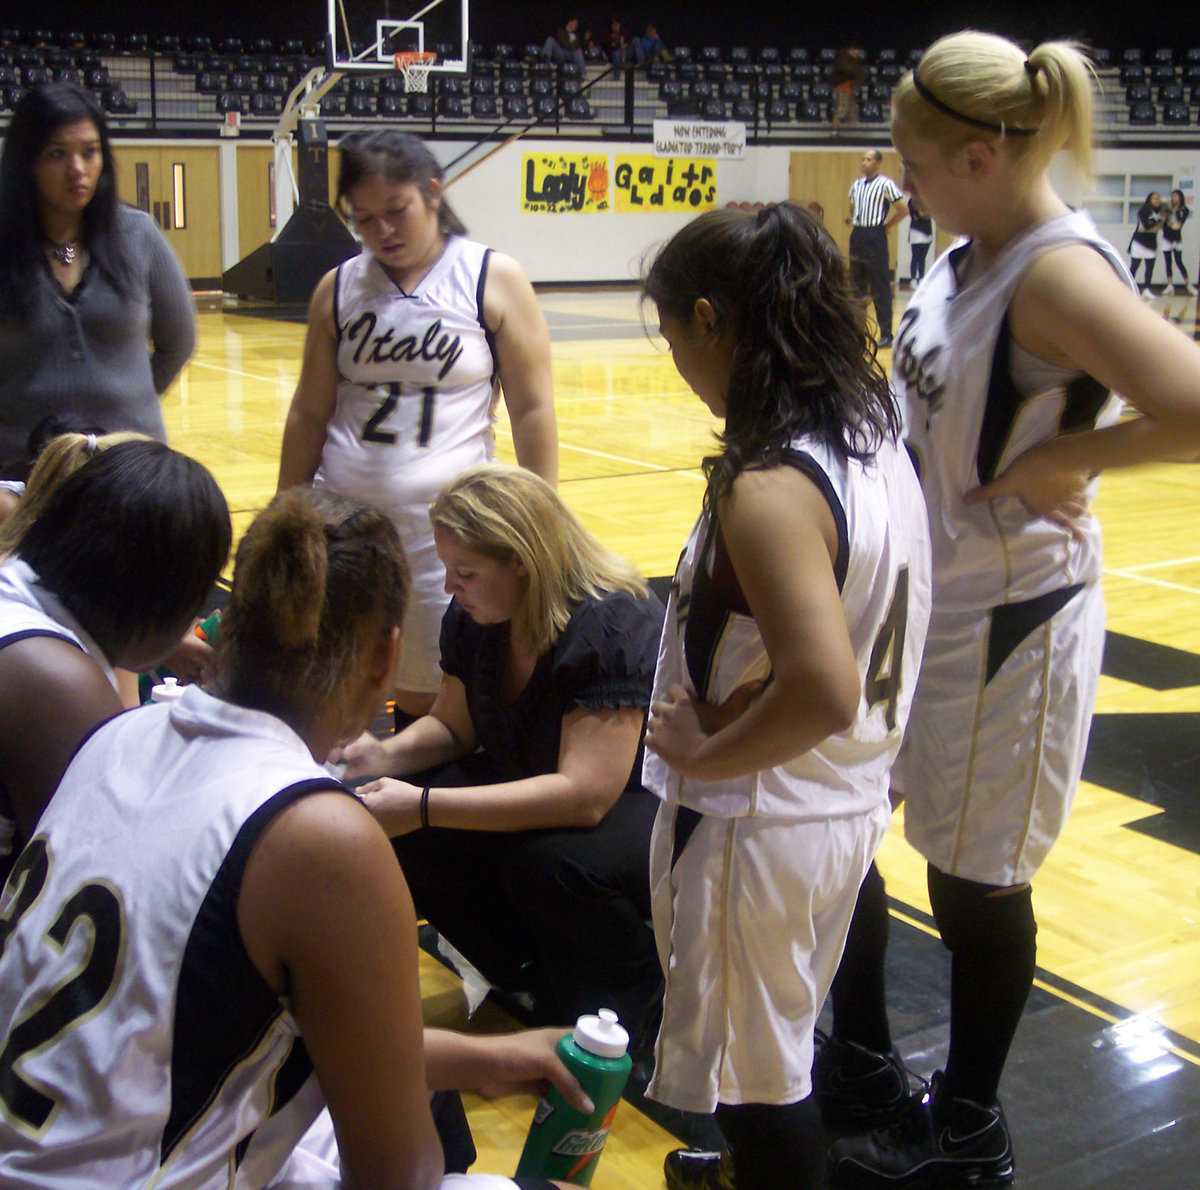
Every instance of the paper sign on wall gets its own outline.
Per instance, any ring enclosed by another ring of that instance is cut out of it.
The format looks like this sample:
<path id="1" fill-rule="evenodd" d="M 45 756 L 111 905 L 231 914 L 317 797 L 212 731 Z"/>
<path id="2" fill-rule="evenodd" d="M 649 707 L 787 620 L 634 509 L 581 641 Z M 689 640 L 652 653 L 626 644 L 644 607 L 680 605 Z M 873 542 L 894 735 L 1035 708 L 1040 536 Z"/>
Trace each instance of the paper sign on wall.
<path id="1" fill-rule="evenodd" d="M 661 157 L 684 157 L 730 159 L 744 159 L 746 144 L 746 125 L 741 121 L 697 121 L 657 119 L 653 123 L 655 155 Z"/>
<path id="2" fill-rule="evenodd" d="M 523 156 L 521 211 L 529 213 L 586 213 L 610 210 L 608 155 L 565 153 L 561 154 L 528 153 Z"/>
<path id="3" fill-rule="evenodd" d="M 715 166 L 709 161 L 674 158 L 659 158 L 647 155 L 626 156 L 618 154 L 614 173 L 616 208 L 618 213 L 649 212 L 700 212 L 715 208 L 717 191 Z"/>

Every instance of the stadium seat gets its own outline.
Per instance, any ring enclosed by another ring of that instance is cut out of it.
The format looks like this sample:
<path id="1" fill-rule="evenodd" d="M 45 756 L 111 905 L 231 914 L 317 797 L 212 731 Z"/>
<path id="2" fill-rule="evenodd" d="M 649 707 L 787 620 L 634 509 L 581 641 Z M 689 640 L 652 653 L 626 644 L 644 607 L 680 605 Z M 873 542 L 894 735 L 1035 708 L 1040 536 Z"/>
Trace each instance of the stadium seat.
<path id="1" fill-rule="evenodd" d="M 1191 126 L 1190 110 L 1187 104 L 1180 100 L 1168 103 L 1164 106 L 1163 115 L 1163 124 L 1178 126 Z"/>
<path id="2" fill-rule="evenodd" d="M 471 99 L 471 113 L 474 118 L 481 119 L 491 119 L 496 117 L 498 113 L 498 106 L 495 96 L 490 94 L 474 94 Z"/>
<path id="3" fill-rule="evenodd" d="M 585 121 L 593 119 L 593 113 L 591 107 L 586 98 L 581 95 L 577 95 L 570 98 L 565 107 L 565 114 L 567 119 L 579 121 Z"/>
<path id="4" fill-rule="evenodd" d="M 764 115 L 769 125 L 775 125 L 789 122 L 791 117 L 791 105 L 779 98 L 774 98 L 767 101 L 764 111 Z"/>
<path id="5" fill-rule="evenodd" d="M 522 95 L 505 95 L 503 99 L 503 115 L 510 119 L 526 119 L 529 115 L 529 108 L 527 98 Z"/>
<path id="6" fill-rule="evenodd" d="M 1129 109 L 1129 124 L 1139 126 L 1154 126 L 1157 122 L 1157 114 L 1153 103 L 1146 100 L 1133 103 Z"/>

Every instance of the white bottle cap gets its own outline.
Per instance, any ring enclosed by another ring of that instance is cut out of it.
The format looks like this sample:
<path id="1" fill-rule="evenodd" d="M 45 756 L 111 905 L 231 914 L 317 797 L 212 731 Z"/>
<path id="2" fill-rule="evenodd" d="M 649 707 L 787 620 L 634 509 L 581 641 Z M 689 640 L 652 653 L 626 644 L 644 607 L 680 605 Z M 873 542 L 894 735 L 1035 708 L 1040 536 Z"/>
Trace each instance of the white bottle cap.
<path id="1" fill-rule="evenodd" d="M 182 697 L 185 687 L 180 685 L 176 677 L 172 676 L 166 676 L 161 684 L 156 685 L 152 688 L 150 697 L 152 702 L 159 703 L 175 701 Z"/>
<path id="2" fill-rule="evenodd" d="M 626 1053 L 629 1041 L 628 1032 L 619 1024 L 617 1013 L 610 1009 L 602 1008 L 597 1015 L 586 1015 L 579 1018 L 574 1029 L 573 1040 L 580 1048 L 601 1057 L 620 1058 Z"/>

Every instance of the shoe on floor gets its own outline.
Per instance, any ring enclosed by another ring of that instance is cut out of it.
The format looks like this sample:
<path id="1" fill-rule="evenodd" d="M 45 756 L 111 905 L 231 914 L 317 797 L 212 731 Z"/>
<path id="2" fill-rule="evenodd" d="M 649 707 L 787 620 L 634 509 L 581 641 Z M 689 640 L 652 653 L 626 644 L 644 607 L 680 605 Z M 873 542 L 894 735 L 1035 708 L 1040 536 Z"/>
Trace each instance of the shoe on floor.
<path id="1" fill-rule="evenodd" d="M 857 1044 L 818 1034 L 816 1056 L 813 1069 L 813 1090 L 826 1128 L 832 1131 L 852 1131 L 868 1132 L 891 1123 L 903 1113 L 911 1097 L 909 1079 L 896 1052 L 890 1054 L 878 1053 Z"/>
<path id="2" fill-rule="evenodd" d="M 1148 302 L 1154 300 L 1155 296 L 1149 286 L 1144 286 L 1141 291 L 1141 297 Z"/>
<path id="3" fill-rule="evenodd" d="M 964 1098 L 950 1098 L 944 1094 L 941 1071 L 934 1075 L 930 1098 L 912 1099 L 910 1109 L 896 1124 L 863 1137 L 851 1137 L 835 1142 L 830 1149 L 830 1161 L 838 1186 L 868 1189 L 921 1190 L 928 1187 L 950 1190 L 1012 1186 L 1014 1174 L 1013 1149 L 1001 1105 L 986 1107 Z"/>
<path id="4" fill-rule="evenodd" d="M 728 1150 L 714 1151 L 679 1149 L 667 1154 L 664 1163 L 664 1176 L 668 1190 L 734 1190 L 732 1162 Z"/>

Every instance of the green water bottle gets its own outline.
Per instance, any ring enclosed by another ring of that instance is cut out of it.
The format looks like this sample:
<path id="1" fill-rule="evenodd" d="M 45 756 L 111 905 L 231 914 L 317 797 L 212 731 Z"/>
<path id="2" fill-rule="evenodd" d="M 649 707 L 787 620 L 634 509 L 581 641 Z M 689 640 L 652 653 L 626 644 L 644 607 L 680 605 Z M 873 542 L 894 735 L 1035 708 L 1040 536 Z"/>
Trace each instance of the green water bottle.
<path id="1" fill-rule="evenodd" d="M 540 1177 L 588 1187 L 603 1149 L 632 1064 L 628 1052 L 628 1033 L 619 1025 L 617 1014 L 609 1009 L 600 1009 L 598 1015 L 580 1016 L 573 1033 L 562 1036 L 556 1051 L 595 1105 L 591 1114 L 584 1114 L 569 1106 L 553 1085 L 538 1104 L 515 1176 Z"/>

